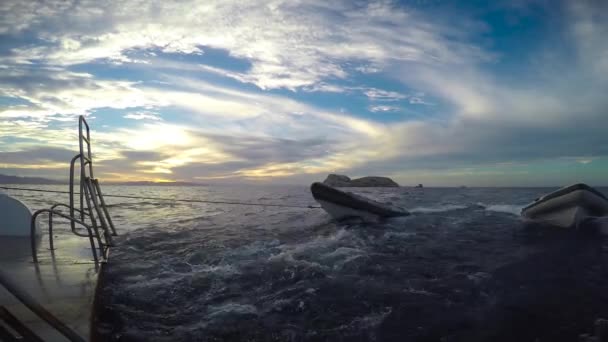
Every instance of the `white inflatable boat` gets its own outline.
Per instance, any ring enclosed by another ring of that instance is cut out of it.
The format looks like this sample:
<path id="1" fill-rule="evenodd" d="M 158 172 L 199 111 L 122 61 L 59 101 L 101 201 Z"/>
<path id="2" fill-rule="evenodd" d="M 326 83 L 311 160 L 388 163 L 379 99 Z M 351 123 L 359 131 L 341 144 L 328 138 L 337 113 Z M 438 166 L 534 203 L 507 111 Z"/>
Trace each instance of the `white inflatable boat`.
<path id="1" fill-rule="evenodd" d="M 365 218 L 407 216 L 408 212 L 400 208 L 378 202 L 349 192 L 345 192 L 319 182 L 316 182 L 311 185 L 311 192 L 316 201 L 319 202 L 323 209 L 336 219 L 340 219 L 348 217 L 361 217 Z"/>
<path id="2" fill-rule="evenodd" d="M 528 221 L 543 223 L 566 228 L 576 228 L 584 220 L 591 217 L 599 217 L 608 215 L 608 197 L 597 190 L 585 184 L 575 184 L 570 186 L 562 188 L 539 198 L 532 203 L 522 209 L 521 216 Z"/>
<path id="3" fill-rule="evenodd" d="M 29 208 L 22 202 L 4 193 L 0 192 L 0 237 L 4 237 L 8 236 L 13 237 L 18 237 L 29 238 L 31 233 L 31 224 L 32 214 Z M 38 223 L 36 223 L 36 233 L 39 233 Z"/>

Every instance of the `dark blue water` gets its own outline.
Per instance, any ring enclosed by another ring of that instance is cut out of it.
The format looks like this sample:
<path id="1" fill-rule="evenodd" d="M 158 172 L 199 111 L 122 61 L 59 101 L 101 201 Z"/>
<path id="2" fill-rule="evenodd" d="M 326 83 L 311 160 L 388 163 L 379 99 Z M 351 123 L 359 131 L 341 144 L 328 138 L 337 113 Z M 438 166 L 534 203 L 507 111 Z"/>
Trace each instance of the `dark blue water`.
<path id="1" fill-rule="evenodd" d="M 608 317 L 608 248 L 599 236 L 549 229 L 525 229 L 517 214 L 522 206 L 551 189 L 432 188 L 418 189 L 368 189 L 353 189 L 357 193 L 412 210 L 413 216 L 369 222 L 354 219 L 336 223 L 322 210 L 248 207 L 110 199 L 112 212 L 122 234 L 112 253 L 102 292 L 100 325 L 107 339 L 121 341 L 576 341 L 579 334 L 591 332 L 595 318 Z M 106 187 L 106 193 L 140 194 L 220 200 L 232 200 L 309 205 L 315 204 L 306 187 L 214 187 L 190 188 Z"/>

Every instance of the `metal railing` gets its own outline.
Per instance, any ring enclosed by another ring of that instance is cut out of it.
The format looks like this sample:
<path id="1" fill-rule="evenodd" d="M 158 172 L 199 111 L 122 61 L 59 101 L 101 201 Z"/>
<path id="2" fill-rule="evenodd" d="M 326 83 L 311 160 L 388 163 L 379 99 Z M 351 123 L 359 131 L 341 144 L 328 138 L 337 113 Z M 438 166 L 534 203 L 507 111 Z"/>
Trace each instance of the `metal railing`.
<path id="1" fill-rule="evenodd" d="M 94 178 L 93 161 L 91 147 L 90 128 L 84 117 L 79 116 L 79 153 L 70 160 L 69 189 L 69 204 L 57 203 L 49 209 L 40 209 L 33 213 L 31 224 L 31 244 L 33 261 L 37 264 L 38 260 L 36 245 L 36 221 L 38 216 L 44 213 L 48 213 L 49 244 L 52 251 L 55 247 L 53 237 L 53 223 L 56 216 L 66 219 L 70 222 L 71 232 L 77 236 L 88 238 L 93 257 L 96 264 L 107 259 L 109 247 L 113 244 L 112 237 L 117 235 L 115 228 L 105 202 L 98 179 Z M 78 178 L 79 190 L 79 208 L 76 208 L 74 188 L 76 184 L 76 163 L 78 163 L 80 174 Z M 64 207 L 69 209 L 69 215 L 64 213 L 57 208 Z M 77 229 L 76 225 L 84 226 L 85 234 Z"/>

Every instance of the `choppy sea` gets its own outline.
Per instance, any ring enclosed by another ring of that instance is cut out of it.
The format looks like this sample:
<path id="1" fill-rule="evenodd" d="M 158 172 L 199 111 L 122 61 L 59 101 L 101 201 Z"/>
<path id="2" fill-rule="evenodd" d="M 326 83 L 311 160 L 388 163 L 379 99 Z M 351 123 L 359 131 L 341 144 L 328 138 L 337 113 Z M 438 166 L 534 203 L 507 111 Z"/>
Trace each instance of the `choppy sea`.
<path id="1" fill-rule="evenodd" d="M 595 318 L 608 318 L 608 244 L 595 235 L 539 227 L 525 228 L 518 215 L 523 206 L 552 188 L 351 188 L 353 192 L 408 209 L 412 216 L 373 221 L 353 219 L 337 222 L 320 209 L 263 207 L 106 198 L 120 236 L 112 250 L 102 294 L 101 326 L 105 328 L 108 340 L 126 341 L 577 341 L 579 334 L 592 332 Z M 218 186 L 193 187 L 104 186 L 105 194 L 300 205 L 315 205 L 307 186 Z M 62 195 L 15 191 L 6 191 L 35 209 L 66 201 Z M 46 189 L 65 190 L 58 186 L 35 186 Z"/>

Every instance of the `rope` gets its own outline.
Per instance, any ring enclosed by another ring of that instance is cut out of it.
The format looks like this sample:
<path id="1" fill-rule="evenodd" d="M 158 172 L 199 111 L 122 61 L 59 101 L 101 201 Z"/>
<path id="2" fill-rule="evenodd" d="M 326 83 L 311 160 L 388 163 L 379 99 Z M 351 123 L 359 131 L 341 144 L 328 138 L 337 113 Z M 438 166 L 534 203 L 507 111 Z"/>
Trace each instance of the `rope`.
<path id="1" fill-rule="evenodd" d="M 127 195 L 119 195 L 105 194 L 104 192 L 103 197 L 110 197 L 121 198 L 136 199 L 155 200 L 179 202 L 194 203 L 224 204 L 233 205 L 255 206 L 276 207 L 296 208 L 307 209 L 317 209 L 322 208 L 319 206 L 305 206 L 282 204 L 246 203 L 248 202 L 226 201 L 200 200 L 194 199 L 177 199 L 158 197 L 133 196 Z M 69 191 L 50 190 L 26 188 L 10 187 L 0 186 L 0 189 L 15 190 L 31 191 L 35 192 L 54 193 L 69 194 Z M 79 192 L 75 192 L 74 194 L 79 194 Z"/>

